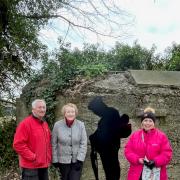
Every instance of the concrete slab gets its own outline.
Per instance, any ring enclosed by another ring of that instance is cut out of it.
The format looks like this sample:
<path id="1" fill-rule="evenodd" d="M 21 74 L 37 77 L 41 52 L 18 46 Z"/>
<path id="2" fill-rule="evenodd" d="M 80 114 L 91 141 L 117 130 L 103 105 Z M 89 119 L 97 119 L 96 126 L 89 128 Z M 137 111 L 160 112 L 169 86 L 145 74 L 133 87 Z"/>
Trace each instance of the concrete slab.
<path id="1" fill-rule="evenodd" d="M 176 86 L 180 86 L 180 71 L 160 71 L 142 70 L 129 70 L 129 71 L 131 74 L 137 85 L 159 85 Z"/>

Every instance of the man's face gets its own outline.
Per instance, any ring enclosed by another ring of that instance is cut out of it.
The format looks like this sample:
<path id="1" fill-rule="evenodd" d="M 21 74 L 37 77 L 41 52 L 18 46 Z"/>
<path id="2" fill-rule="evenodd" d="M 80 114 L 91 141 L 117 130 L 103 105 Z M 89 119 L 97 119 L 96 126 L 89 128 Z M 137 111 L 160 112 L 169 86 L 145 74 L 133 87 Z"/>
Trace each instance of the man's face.
<path id="1" fill-rule="evenodd" d="M 41 119 L 45 116 L 46 110 L 46 106 L 44 102 L 42 101 L 38 101 L 35 105 L 35 106 L 32 110 L 33 114 L 38 118 Z"/>

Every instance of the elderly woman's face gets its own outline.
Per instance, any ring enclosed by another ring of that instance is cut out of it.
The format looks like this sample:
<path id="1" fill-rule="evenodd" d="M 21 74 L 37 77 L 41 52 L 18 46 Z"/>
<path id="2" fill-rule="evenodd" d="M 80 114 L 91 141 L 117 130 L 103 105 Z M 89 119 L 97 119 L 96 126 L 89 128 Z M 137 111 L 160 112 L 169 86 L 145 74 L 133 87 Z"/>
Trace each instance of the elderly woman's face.
<path id="1" fill-rule="evenodd" d="M 141 125 L 143 129 L 147 131 L 152 129 L 156 126 L 155 125 L 153 120 L 149 118 L 145 118 L 142 122 Z"/>
<path id="2" fill-rule="evenodd" d="M 74 120 L 76 117 L 76 113 L 74 108 L 69 106 L 65 108 L 65 114 L 64 115 L 66 119 L 70 120 Z"/>

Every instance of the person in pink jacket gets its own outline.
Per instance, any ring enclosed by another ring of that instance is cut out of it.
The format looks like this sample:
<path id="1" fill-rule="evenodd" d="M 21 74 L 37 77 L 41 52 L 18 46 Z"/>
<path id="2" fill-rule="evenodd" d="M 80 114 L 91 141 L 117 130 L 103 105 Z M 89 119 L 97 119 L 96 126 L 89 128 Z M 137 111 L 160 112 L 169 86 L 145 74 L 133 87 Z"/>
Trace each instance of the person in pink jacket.
<path id="1" fill-rule="evenodd" d="M 155 122 L 156 120 L 155 113 L 154 109 L 150 108 L 146 108 L 148 109 L 145 109 L 143 114 L 141 118 L 141 129 L 138 130 L 133 133 L 128 140 L 127 144 L 125 146 L 124 152 L 125 156 L 129 162 L 130 164 L 127 177 L 128 180 L 144 180 L 143 176 L 144 176 L 143 166 L 147 168 L 148 170 L 159 169 L 160 173 L 159 174 L 159 180 L 167 180 L 168 178 L 166 167 L 170 162 L 172 157 L 172 149 L 169 141 L 166 135 L 161 131 L 155 127 Z"/>

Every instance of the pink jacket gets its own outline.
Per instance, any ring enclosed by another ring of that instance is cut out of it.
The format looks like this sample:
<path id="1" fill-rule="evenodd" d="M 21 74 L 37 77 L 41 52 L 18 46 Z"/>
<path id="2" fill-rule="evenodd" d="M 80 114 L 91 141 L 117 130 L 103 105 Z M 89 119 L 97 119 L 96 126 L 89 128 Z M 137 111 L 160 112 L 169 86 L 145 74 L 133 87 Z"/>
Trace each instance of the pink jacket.
<path id="1" fill-rule="evenodd" d="M 155 162 L 156 167 L 160 167 L 161 168 L 160 175 L 160 180 L 167 180 L 168 178 L 166 169 L 166 165 L 168 165 L 172 157 L 172 149 L 170 145 L 169 141 L 166 135 L 161 131 L 157 129 L 153 129 L 149 132 L 147 133 L 143 130 L 142 129 L 134 132 L 130 137 L 126 145 L 125 146 L 125 150 L 124 152 L 126 157 L 130 164 L 130 166 L 127 179 L 130 180 L 139 180 L 143 167 L 144 166 L 138 162 L 139 158 L 144 158 L 145 156 L 150 160 L 154 160 Z"/>

